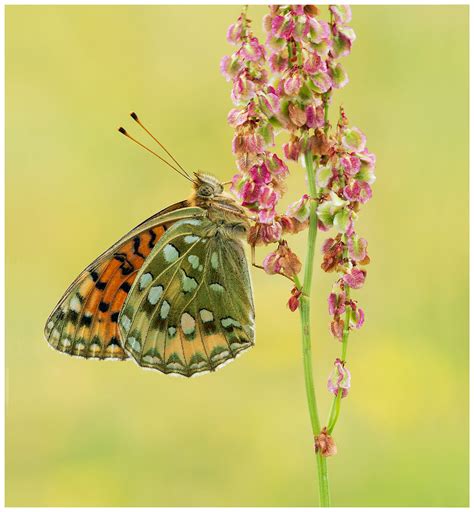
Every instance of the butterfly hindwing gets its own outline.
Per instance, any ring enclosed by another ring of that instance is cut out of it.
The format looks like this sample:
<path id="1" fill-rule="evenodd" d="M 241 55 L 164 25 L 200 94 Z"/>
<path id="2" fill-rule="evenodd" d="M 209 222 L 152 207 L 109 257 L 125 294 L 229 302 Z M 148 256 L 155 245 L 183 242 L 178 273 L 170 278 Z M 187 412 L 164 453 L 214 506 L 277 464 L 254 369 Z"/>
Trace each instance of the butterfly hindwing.
<path id="1" fill-rule="evenodd" d="M 119 318 L 119 325 L 126 349 L 141 366 L 186 376 L 214 370 L 254 344 L 254 308 L 248 267 L 241 242 L 222 235 L 216 225 L 206 218 L 177 221 L 160 240 L 141 269 L 129 293 Z"/>
<path id="2" fill-rule="evenodd" d="M 178 203 L 155 215 L 132 230 L 86 268 L 68 289 L 48 319 L 45 328 L 45 336 L 52 347 L 62 352 L 87 358 L 110 358 L 125 359 L 129 355 L 124 351 L 118 328 L 119 314 L 139 270 L 154 247 L 176 218 L 184 218 L 203 211 L 196 208 L 186 208 L 186 203 Z"/>

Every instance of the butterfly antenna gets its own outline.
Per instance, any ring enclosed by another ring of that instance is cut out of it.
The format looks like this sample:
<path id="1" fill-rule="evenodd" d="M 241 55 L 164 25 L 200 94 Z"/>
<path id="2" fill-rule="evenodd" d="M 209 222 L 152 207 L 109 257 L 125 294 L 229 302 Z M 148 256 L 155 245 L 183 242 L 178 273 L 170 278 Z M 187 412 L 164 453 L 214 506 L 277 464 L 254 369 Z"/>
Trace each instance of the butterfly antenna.
<path id="1" fill-rule="evenodd" d="M 174 157 L 158 139 L 145 127 L 135 112 L 131 112 L 130 115 L 135 122 L 160 146 L 181 170 L 184 173 L 189 177 L 189 174 Z"/>
<path id="2" fill-rule="evenodd" d="M 130 135 L 123 127 L 118 127 L 118 131 L 125 136 L 143 148 L 158 158 L 167 165 L 179 174 L 193 183 L 193 180 L 185 173 L 184 173 L 169 162 L 140 142 Z"/>

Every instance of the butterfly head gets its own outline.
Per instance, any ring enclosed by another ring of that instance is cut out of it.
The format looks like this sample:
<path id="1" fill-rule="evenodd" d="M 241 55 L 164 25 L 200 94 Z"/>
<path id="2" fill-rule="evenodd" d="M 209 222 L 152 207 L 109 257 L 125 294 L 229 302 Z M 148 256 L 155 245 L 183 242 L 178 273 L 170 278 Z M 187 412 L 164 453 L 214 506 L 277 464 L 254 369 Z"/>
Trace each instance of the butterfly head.
<path id="1" fill-rule="evenodd" d="M 191 203 L 196 206 L 204 208 L 208 210 L 210 218 L 223 221 L 224 223 L 237 224 L 242 226 L 245 232 L 248 226 L 248 218 L 244 209 L 240 206 L 232 195 L 224 191 L 224 184 L 214 176 L 196 171 L 194 181 L 194 191 Z"/>
<path id="2" fill-rule="evenodd" d="M 195 177 L 194 184 L 195 195 L 199 198 L 206 200 L 211 200 L 223 193 L 223 186 L 221 182 L 215 177 L 211 175 L 206 174 L 199 172 L 194 173 Z"/>

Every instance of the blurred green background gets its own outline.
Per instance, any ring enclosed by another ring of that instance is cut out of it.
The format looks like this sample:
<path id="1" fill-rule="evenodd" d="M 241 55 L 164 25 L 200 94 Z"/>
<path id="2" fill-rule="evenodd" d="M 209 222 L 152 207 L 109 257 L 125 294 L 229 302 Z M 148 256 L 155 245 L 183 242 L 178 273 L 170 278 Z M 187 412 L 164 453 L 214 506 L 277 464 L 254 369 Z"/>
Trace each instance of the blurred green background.
<path id="1" fill-rule="evenodd" d="M 234 172 L 226 114 L 231 107 L 230 86 L 219 73 L 220 56 L 233 51 L 224 38 L 227 27 L 239 15 L 239 7 L 139 6 L 7 6 L 6 11 L 6 200 L 7 228 L 6 505 L 17 506 L 312 506 L 316 501 L 314 457 L 303 381 L 298 316 L 285 308 L 290 289 L 286 280 L 254 272 L 257 319 L 257 346 L 223 371 L 194 380 L 176 379 L 141 370 L 130 362 L 98 362 L 69 358 L 49 349 L 42 335 L 44 321 L 68 285 L 86 265 L 136 223 L 189 193 L 187 183 L 116 132 L 119 123 L 138 133 L 127 114 L 134 109 L 187 168 L 207 170 L 226 180 Z M 368 239 L 371 261 L 366 285 L 357 295 L 368 316 L 365 328 L 351 336 L 348 357 L 354 383 L 334 435 L 340 454 L 328 461 L 334 506 L 467 506 L 468 498 L 468 6 L 354 6 L 352 24 L 358 36 L 352 55 L 344 60 L 351 82 L 335 95 L 333 113 L 342 101 L 351 122 L 367 134 L 369 147 L 378 157 L 374 199 L 363 208 L 358 230 Z M 331 398 L 324 383 L 340 347 L 328 334 L 327 296 L 334 276 L 317 271 L 314 290 L 315 362 L 318 397 L 324 423 Z M 294 166 L 285 203 L 297 199 L 305 187 L 302 170 Z M 266 7 L 249 7 L 258 34 Z M 305 237 L 298 237 L 291 244 L 302 255 Z"/>

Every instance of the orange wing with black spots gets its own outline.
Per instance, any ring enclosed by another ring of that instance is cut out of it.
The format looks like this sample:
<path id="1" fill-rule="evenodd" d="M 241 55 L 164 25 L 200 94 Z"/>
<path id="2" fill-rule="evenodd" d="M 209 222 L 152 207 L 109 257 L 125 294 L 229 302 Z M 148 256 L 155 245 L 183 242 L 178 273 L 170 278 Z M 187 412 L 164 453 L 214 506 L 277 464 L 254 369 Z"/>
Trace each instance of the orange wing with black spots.
<path id="1" fill-rule="evenodd" d="M 135 228 L 105 252 L 83 271 L 68 289 L 48 319 L 45 328 L 45 335 L 49 344 L 59 351 L 75 356 L 103 359 L 107 358 L 126 359 L 128 355 L 123 348 L 117 323 L 120 311 L 139 270 L 155 245 L 172 223 L 160 223 L 160 218 L 166 213 L 186 207 L 188 202 L 184 201 L 175 204 L 151 217 Z"/>

